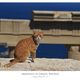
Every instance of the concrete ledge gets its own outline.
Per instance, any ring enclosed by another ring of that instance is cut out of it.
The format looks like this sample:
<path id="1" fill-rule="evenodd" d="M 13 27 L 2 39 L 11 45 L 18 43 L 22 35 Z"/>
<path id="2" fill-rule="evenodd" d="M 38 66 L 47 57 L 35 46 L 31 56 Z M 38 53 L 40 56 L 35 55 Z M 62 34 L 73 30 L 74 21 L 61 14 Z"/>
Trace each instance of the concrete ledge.
<path id="1" fill-rule="evenodd" d="M 55 59 L 41 58 L 36 58 L 34 63 L 29 63 L 29 60 L 25 60 L 27 61 L 23 63 L 18 63 L 9 68 L 5 68 L 1 66 L 0 69 L 0 71 L 4 71 L 2 70 L 7 71 L 80 71 L 80 61 L 71 59 Z M 5 58 L 7 59 L 1 58 L 0 59 L 1 65 L 3 65 L 9 62 L 10 59 Z"/>

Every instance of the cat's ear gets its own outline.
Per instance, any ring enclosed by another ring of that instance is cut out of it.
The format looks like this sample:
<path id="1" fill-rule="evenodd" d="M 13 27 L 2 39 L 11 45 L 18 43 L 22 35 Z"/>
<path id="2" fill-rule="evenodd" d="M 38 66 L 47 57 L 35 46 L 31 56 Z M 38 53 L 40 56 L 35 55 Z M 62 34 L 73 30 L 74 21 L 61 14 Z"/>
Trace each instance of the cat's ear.
<path id="1" fill-rule="evenodd" d="M 33 31 L 33 34 L 36 34 L 36 31 Z"/>
<path id="2" fill-rule="evenodd" d="M 33 33 L 34 35 L 39 33 L 42 34 L 44 33 L 41 31 L 33 31 Z"/>

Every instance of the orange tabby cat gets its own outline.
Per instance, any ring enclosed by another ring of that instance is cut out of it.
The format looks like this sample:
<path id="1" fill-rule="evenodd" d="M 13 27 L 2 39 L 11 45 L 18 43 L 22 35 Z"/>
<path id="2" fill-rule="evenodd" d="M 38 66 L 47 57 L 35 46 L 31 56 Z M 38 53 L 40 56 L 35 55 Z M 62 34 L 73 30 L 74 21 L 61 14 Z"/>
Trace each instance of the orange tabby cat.
<path id="1" fill-rule="evenodd" d="M 27 58 L 29 55 L 30 53 L 32 57 L 32 62 L 34 62 L 34 59 L 36 54 L 36 50 L 39 45 L 39 43 L 43 36 L 43 32 L 34 32 L 32 36 L 28 38 L 22 40 L 18 42 L 18 43 L 15 48 L 14 57 L 14 59 L 10 60 L 10 63 L 4 65 L 4 67 L 9 67 L 19 62 L 24 62 Z"/>

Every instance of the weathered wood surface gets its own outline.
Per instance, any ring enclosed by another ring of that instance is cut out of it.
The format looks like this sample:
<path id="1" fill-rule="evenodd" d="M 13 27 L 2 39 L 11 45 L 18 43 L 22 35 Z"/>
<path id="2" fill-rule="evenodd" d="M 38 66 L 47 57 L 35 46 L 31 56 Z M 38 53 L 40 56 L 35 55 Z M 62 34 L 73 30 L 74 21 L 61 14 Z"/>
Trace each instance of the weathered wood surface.
<path id="1" fill-rule="evenodd" d="M 55 21 L 64 21 L 62 22 L 67 21 L 76 22 L 80 22 L 80 11 L 33 11 L 33 21 L 46 21 L 50 22 L 50 21 L 54 22 Z"/>
<path id="2" fill-rule="evenodd" d="M 46 23 L 48 24 L 44 23 L 34 23 L 33 21 L 33 23 L 29 20 L 19 20 L 15 19 L 17 20 L 13 19 L 1 19 L 0 22 L 0 43 L 5 43 L 5 42 L 9 44 L 7 45 L 14 46 L 15 46 L 19 40 L 23 39 L 24 38 L 28 37 L 32 35 L 33 31 L 41 31 L 41 29 L 44 33 L 44 37 L 42 41 L 42 43 L 57 44 L 73 44 L 80 45 L 80 26 L 78 22 L 76 25 L 76 23 L 72 26 L 71 27 L 68 23 L 60 23 L 56 24 L 58 23 Z M 68 24 L 68 28 L 67 25 L 67 24 Z"/>

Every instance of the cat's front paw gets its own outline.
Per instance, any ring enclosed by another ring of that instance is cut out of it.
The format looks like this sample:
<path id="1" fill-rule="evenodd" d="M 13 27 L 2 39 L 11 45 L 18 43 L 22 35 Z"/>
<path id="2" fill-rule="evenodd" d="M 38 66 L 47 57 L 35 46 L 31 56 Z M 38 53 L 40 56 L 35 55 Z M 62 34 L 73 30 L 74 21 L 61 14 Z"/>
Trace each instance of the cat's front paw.
<path id="1" fill-rule="evenodd" d="M 34 60 L 30 61 L 33 62 L 34 62 Z"/>

